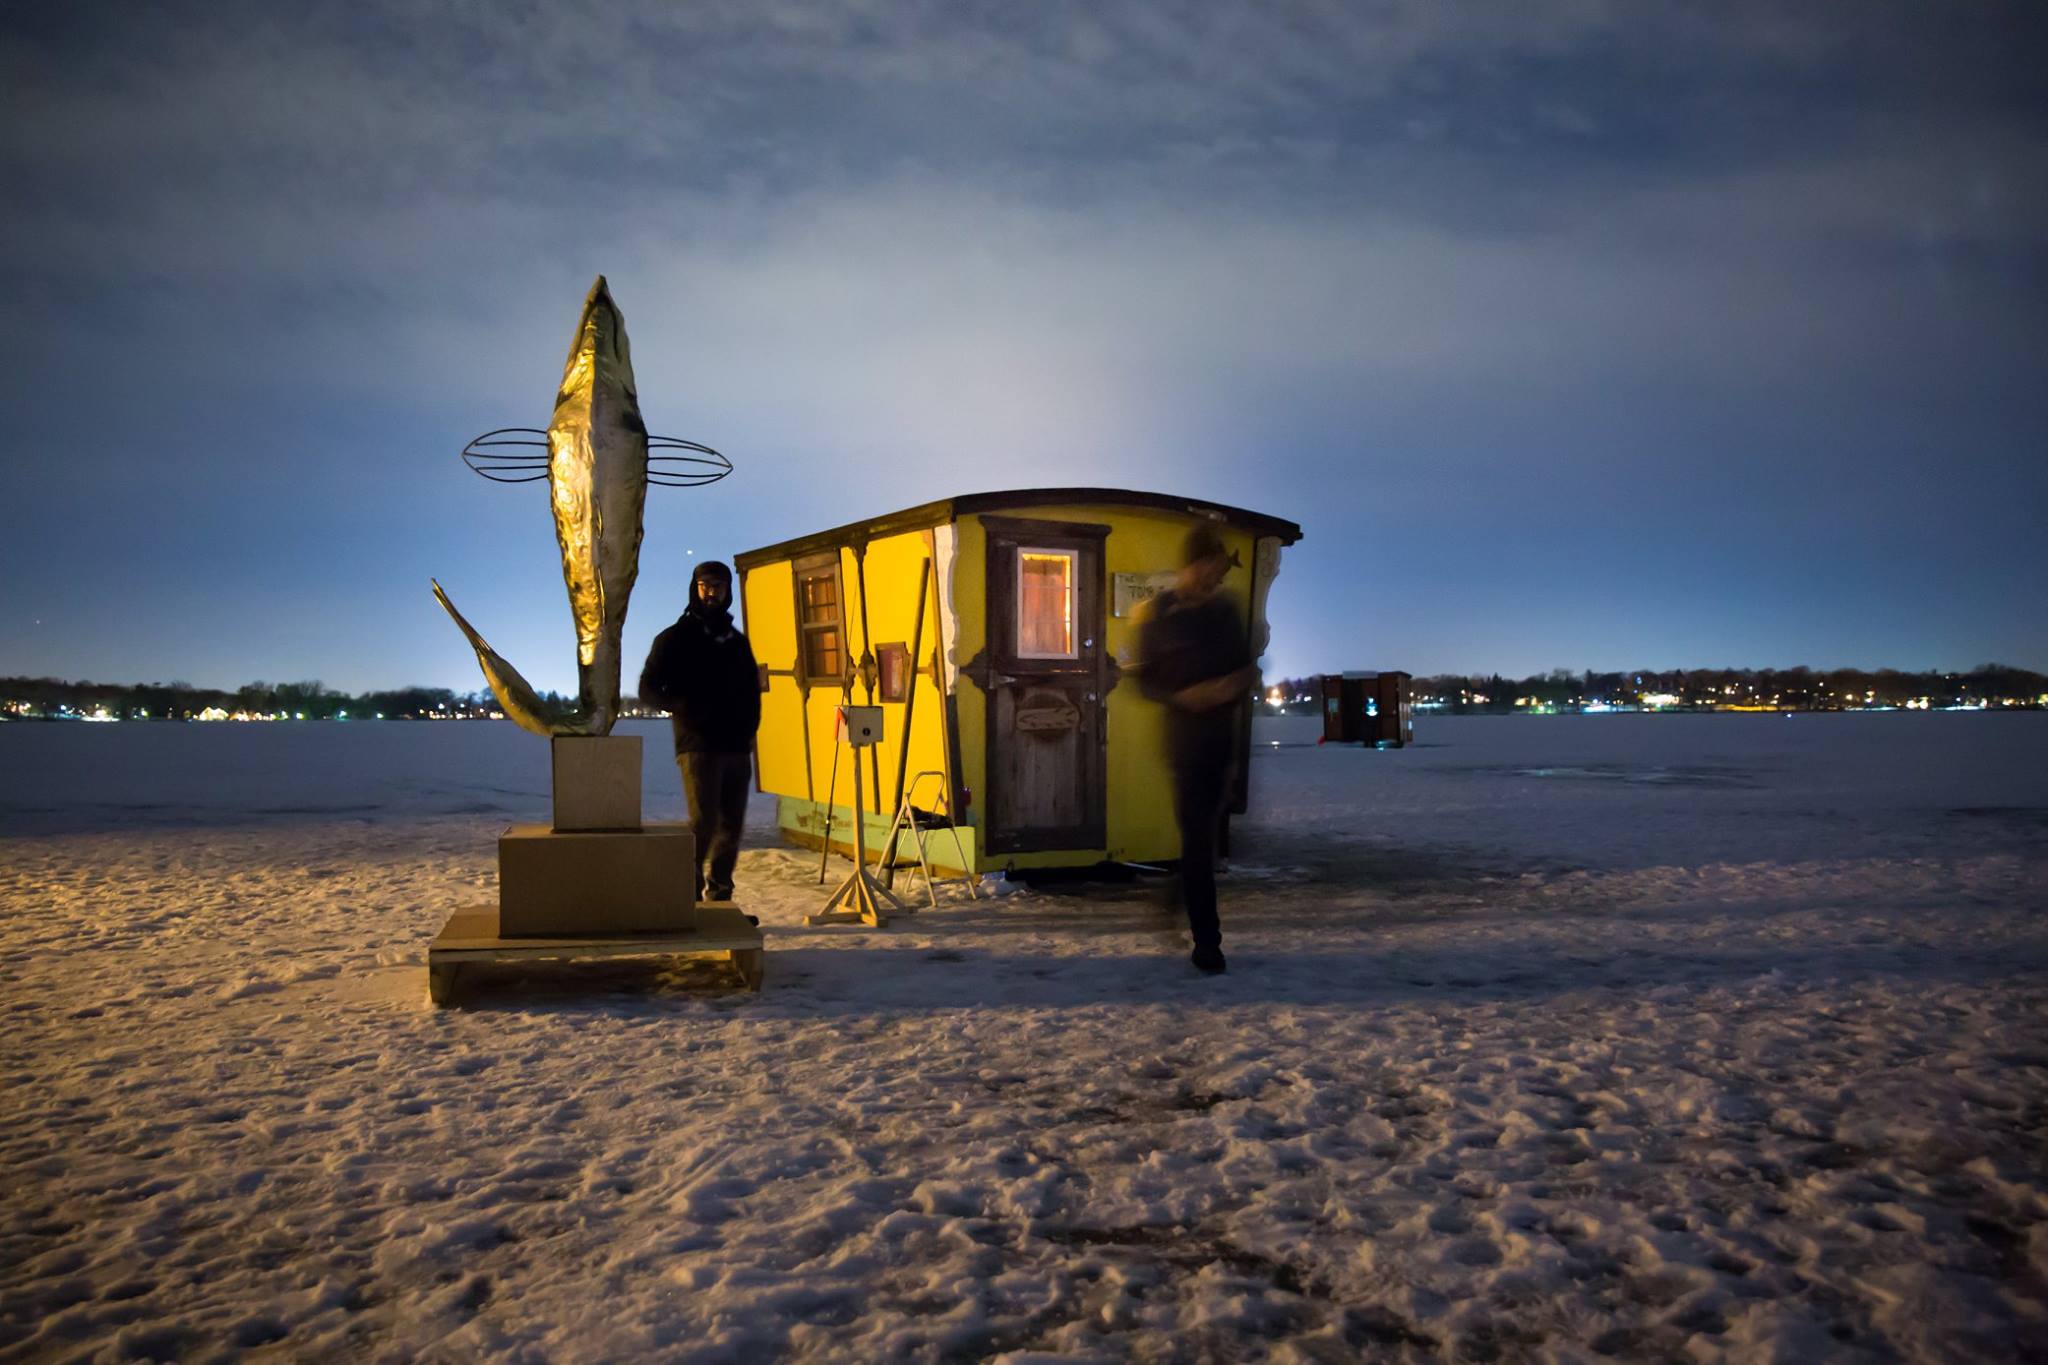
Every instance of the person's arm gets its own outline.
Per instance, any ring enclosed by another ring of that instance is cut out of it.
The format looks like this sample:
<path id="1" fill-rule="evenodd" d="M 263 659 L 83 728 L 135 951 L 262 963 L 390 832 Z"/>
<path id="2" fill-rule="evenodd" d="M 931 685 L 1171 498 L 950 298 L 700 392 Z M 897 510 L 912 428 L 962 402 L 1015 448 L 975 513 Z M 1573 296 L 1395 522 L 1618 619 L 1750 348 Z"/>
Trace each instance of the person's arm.
<path id="1" fill-rule="evenodd" d="M 648 656 L 639 680 L 638 693 L 641 702 L 671 712 L 678 710 L 683 700 L 679 686 L 681 670 L 679 627 L 671 626 L 658 634 Z"/>
<path id="2" fill-rule="evenodd" d="M 742 634 L 739 638 L 746 665 L 746 684 L 744 721 L 744 733 L 750 738 L 757 733 L 761 714 L 761 695 L 757 661 L 751 649 L 751 642 Z"/>
<path id="3" fill-rule="evenodd" d="M 1202 713 L 1238 703 L 1256 683 L 1259 673 L 1250 653 L 1249 642 L 1234 605 L 1226 605 L 1228 598 L 1218 598 L 1202 605 L 1199 617 L 1190 623 L 1205 642 L 1200 651 L 1205 669 L 1220 670 L 1175 691 L 1170 702 L 1183 711 Z"/>
<path id="4" fill-rule="evenodd" d="M 1197 713 L 1210 711 L 1234 703 L 1243 697 L 1256 682 L 1259 673 L 1255 665 L 1248 665 L 1223 675 L 1200 681 L 1171 694 L 1169 703 L 1179 709 Z"/>
<path id="5" fill-rule="evenodd" d="M 1138 624 L 1133 661 L 1126 671 L 1134 677 L 1141 695 L 1154 702 L 1172 704 L 1174 690 L 1163 675 L 1161 630 L 1162 598 L 1156 595 L 1141 608 L 1143 614 Z"/>

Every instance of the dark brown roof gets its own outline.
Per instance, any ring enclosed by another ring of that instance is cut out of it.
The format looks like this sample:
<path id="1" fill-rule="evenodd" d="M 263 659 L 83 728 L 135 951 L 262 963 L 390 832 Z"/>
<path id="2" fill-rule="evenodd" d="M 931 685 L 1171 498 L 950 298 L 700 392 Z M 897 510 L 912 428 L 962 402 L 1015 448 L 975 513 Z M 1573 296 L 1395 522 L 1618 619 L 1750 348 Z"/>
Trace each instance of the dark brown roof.
<path id="1" fill-rule="evenodd" d="M 1195 499 L 1132 490 L 1097 488 L 1046 488 L 975 493 L 935 501 L 737 554 L 734 561 L 742 569 L 852 543 L 948 523 L 963 515 L 1054 505 L 1116 505 L 1206 516 L 1265 535 L 1277 536 L 1287 545 L 1301 539 L 1301 528 L 1290 521 L 1236 507 Z"/>

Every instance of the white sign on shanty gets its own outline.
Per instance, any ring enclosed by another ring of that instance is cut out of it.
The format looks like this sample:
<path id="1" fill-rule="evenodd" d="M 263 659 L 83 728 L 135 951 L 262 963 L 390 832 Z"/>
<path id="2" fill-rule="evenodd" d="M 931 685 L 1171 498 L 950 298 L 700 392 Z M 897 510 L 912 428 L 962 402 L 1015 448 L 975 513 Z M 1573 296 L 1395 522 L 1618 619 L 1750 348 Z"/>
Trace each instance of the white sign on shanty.
<path id="1" fill-rule="evenodd" d="M 1118 573 L 1113 576 L 1113 591 L 1112 614 L 1118 618 L 1126 618 L 1139 606 L 1161 592 L 1173 586 L 1177 576 L 1172 570 L 1146 573 Z"/>

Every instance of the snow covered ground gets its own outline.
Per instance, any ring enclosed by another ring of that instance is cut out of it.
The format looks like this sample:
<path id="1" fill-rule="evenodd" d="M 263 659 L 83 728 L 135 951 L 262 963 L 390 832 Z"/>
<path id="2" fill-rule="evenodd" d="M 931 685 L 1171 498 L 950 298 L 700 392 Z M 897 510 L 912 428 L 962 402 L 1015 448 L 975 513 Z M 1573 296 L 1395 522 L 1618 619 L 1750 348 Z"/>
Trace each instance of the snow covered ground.
<path id="1" fill-rule="evenodd" d="M 881 931 L 801 926 L 821 898 L 815 857 L 766 846 L 771 812 L 757 801 L 740 894 L 770 932 L 766 991 L 747 996 L 713 966 L 536 968 L 487 981 L 466 1010 L 428 1007 L 423 950 L 451 906 L 492 897 L 496 831 L 546 813 L 545 745 L 498 725 L 2 726 L 0 740 L 0 1359 L 216 1358 L 264 1347 L 287 1358 L 1236 1360 L 1689 1358 L 1791 1361 L 2048 1359 L 2048 715 L 1423 718 L 1418 748 L 1384 754 L 1313 746 L 1313 721 L 1261 721 L 1252 798 L 1223 887 L 1228 976 L 1198 976 L 1152 882 L 962 898 Z M 648 814 L 678 813 L 677 782 L 649 725 Z"/>

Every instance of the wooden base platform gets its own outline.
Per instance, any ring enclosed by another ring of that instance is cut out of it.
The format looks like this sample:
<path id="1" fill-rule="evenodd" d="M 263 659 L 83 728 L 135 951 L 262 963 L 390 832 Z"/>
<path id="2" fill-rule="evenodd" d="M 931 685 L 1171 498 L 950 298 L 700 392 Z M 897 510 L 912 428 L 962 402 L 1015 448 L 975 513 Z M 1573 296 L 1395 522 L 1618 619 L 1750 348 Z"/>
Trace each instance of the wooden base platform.
<path id="1" fill-rule="evenodd" d="M 499 911 L 494 905 L 464 907 L 453 913 L 428 950 L 429 993 L 436 1006 L 453 1002 L 464 966 L 551 959 L 562 960 L 674 956 L 723 958 L 734 965 L 749 990 L 760 991 L 765 971 L 762 932 L 729 902 L 701 902 L 693 910 L 694 929 L 683 933 L 635 934 L 551 938 L 499 936 Z"/>

